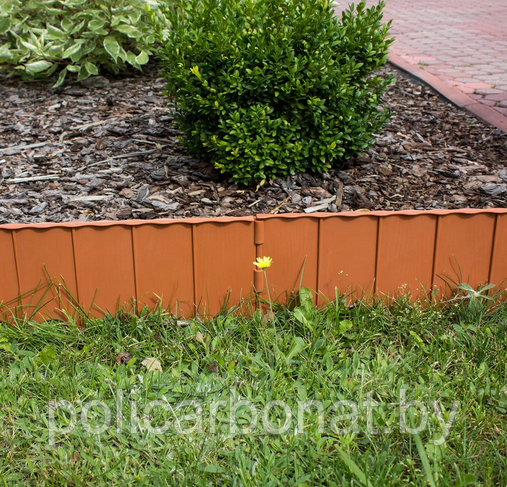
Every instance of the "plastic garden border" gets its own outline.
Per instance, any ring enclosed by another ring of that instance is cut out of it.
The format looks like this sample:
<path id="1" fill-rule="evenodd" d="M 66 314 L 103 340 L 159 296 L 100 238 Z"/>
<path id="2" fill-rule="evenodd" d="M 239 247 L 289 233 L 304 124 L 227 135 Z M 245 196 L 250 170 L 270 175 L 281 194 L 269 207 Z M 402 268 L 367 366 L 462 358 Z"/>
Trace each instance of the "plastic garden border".
<path id="1" fill-rule="evenodd" d="M 245 298 L 264 291 L 264 275 L 253 266 L 254 258 L 266 255 L 273 258 L 273 265 L 268 270 L 268 283 L 272 298 L 283 301 L 302 285 L 318 292 L 318 300 L 334 299 L 336 291 L 353 294 L 357 298 L 371 294 L 391 296 L 409 291 L 414 298 L 435 288 L 444 290 L 446 282 L 466 282 L 475 287 L 484 283 L 501 284 L 507 276 L 507 209 L 351 212 L 338 213 L 262 215 L 241 218 L 181 219 L 23 224 L 0 225 L 0 300 L 3 304 L 0 318 L 9 319 L 15 308 L 17 315 L 47 317 L 62 317 L 62 309 L 70 312 L 76 308 L 98 315 L 106 311 L 113 312 L 123 306 L 139 308 L 145 305 L 153 309 L 162 300 L 164 307 L 181 316 L 217 314 L 224 304 L 233 305 Z"/>

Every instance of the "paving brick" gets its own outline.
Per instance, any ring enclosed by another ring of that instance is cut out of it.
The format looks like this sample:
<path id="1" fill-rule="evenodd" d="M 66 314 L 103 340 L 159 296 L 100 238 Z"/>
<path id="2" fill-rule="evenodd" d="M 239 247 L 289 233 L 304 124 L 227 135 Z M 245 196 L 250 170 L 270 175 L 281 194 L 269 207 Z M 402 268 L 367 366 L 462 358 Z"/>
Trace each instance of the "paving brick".
<path id="1" fill-rule="evenodd" d="M 452 64 L 456 67 L 457 67 L 461 68 L 470 66 L 470 62 L 466 60 L 453 59 L 451 63 Z"/>
<path id="2" fill-rule="evenodd" d="M 504 90 L 503 90 L 495 88 L 481 89 L 477 89 L 477 93 L 484 95 L 497 94 L 507 91 L 507 86 L 505 87 L 506 89 Z"/>
<path id="3" fill-rule="evenodd" d="M 500 84 L 506 80 L 507 76 L 493 75 L 485 75 L 481 77 L 484 82 L 488 82 L 495 85 Z"/>
<path id="4" fill-rule="evenodd" d="M 428 56 L 424 55 L 426 56 L 414 56 L 414 60 L 415 59 L 419 62 L 431 61 L 435 61 L 436 60 L 435 58 L 431 56 Z"/>
<path id="5" fill-rule="evenodd" d="M 428 66 L 438 65 L 442 62 L 439 60 L 436 59 L 432 60 L 426 60 L 420 62 L 426 66 Z"/>
<path id="6" fill-rule="evenodd" d="M 506 70 L 499 67 L 495 67 L 489 66 L 489 67 L 483 70 L 485 72 L 489 74 L 503 74 L 507 71 Z M 506 63 L 507 65 L 507 60 Z"/>
<path id="7" fill-rule="evenodd" d="M 472 67 L 476 69 L 487 69 L 491 66 L 488 64 L 472 64 Z M 484 61 L 483 59 L 482 61 Z"/>
<path id="8" fill-rule="evenodd" d="M 484 98 L 477 100 L 478 102 L 488 106 L 492 106 L 493 107 L 495 106 L 497 102 L 493 100 L 488 100 Z"/>
<path id="9" fill-rule="evenodd" d="M 486 74 L 492 74 L 492 73 L 482 70 L 469 67 L 466 70 L 468 75 L 472 75 L 473 77 L 478 76 L 482 76 Z"/>
<path id="10" fill-rule="evenodd" d="M 489 95 L 485 95 L 485 98 L 489 100 L 493 100 L 498 102 L 507 100 L 507 92 L 503 92 L 505 93 Z"/>
<path id="11" fill-rule="evenodd" d="M 441 64 L 435 64 L 428 67 L 427 70 L 431 72 L 434 71 L 440 71 L 442 72 L 449 71 L 449 72 L 453 70 L 452 66 L 448 64 L 444 64 L 440 63 Z"/>
<path id="12" fill-rule="evenodd" d="M 418 49 L 408 48 L 399 49 L 399 48 L 397 45 L 396 48 L 391 49 L 394 51 L 396 50 L 397 52 L 398 50 L 404 53 L 411 54 L 422 54 L 421 50 Z"/>
<path id="13" fill-rule="evenodd" d="M 440 74 L 449 78 L 453 78 L 455 79 L 459 78 L 464 79 L 472 79 L 471 77 L 469 78 L 465 78 L 467 77 L 467 73 L 461 72 L 451 71 L 453 70 L 446 71 L 448 70 L 443 70 L 438 72 L 440 73 Z"/>
<path id="14" fill-rule="evenodd" d="M 454 87 L 459 89 L 462 92 L 466 94 L 470 94 L 475 92 L 475 89 L 472 87 L 467 86 L 467 84 L 466 83 L 462 83 L 458 84 L 451 80 L 449 81 L 447 81 L 447 83 Z"/>
<path id="15" fill-rule="evenodd" d="M 470 83 L 467 83 L 467 86 L 472 87 L 475 89 L 486 89 L 491 88 L 491 84 L 484 83 L 478 82 L 474 82 Z"/>

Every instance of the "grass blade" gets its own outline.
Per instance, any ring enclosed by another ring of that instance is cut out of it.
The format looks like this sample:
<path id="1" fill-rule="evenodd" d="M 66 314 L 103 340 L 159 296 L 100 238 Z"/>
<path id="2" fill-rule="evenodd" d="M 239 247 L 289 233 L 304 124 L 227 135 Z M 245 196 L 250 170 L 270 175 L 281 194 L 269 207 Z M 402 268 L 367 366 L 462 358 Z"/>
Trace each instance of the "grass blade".
<path id="1" fill-rule="evenodd" d="M 356 476 L 360 480 L 362 484 L 368 487 L 372 487 L 372 485 L 366 477 L 366 476 L 359 467 L 340 447 L 336 445 L 335 447 L 343 461 Z"/>
<path id="2" fill-rule="evenodd" d="M 428 481 L 432 487 L 436 487 L 428 457 L 427 456 L 426 451 L 419 434 L 415 434 L 414 438 L 419 455 L 426 475 Z M 408 413 L 411 424 L 413 428 L 415 423 L 413 409 L 409 409 Z"/>

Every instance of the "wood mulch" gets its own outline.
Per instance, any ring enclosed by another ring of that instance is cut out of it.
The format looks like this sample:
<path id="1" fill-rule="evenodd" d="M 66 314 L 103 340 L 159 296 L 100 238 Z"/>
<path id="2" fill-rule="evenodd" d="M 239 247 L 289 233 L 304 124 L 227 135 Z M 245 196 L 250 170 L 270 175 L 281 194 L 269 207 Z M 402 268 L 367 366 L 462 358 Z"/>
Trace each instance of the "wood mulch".
<path id="1" fill-rule="evenodd" d="M 270 213 L 363 210 L 447 209 L 507 207 L 507 134 L 482 123 L 469 114 L 440 99 L 432 90 L 405 77 L 390 66 L 383 73 L 394 72 L 397 80 L 385 96 L 385 105 L 393 111 L 393 117 L 368 153 L 320 176 L 305 174 L 290 178 L 268 181 L 262 188 L 233 186 L 210 166 L 188 157 L 181 146 L 163 95 L 164 83 L 153 66 L 141 76 L 121 79 L 95 78 L 54 91 L 50 82 L 22 82 L 14 80 L 0 80 L 0 223 L 18 223 L 230 216 Z"/>

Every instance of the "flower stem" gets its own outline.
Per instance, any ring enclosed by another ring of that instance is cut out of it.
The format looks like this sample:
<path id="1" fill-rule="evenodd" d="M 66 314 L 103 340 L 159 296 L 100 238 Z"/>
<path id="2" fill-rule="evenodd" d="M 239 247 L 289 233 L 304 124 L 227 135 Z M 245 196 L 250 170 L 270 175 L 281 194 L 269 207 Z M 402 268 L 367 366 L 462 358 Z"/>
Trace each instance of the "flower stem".
<path id="1" fill-rule="evenodd" d="M 265 281 L 268 298 L 268 300 L 271 312 L 273 313 L 272 304 L 270 294 L 267 277 L 267 273 L 265 267 L 263 270 Z"/>

